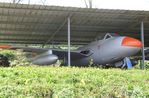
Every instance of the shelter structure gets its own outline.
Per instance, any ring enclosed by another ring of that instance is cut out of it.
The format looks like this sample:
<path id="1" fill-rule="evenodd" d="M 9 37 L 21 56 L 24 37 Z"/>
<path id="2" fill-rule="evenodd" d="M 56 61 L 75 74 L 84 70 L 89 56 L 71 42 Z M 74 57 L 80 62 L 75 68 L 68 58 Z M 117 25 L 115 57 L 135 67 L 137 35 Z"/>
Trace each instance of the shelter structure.
<path id="1" fill-rule="evenodd" d="M 146 37 L 149 37 L 149 11 L 144 11 L 126 10 L 122 10 L 100 9 L 79 8 L 71 7 L 62 7 L 56 6 L 34 5 L 18 4 L 10 3 L 0 3 L 0 43 L 6 43 L 35 44 L 44 44 L 42 45 L 54 43 L 55 44 L 64 44 L 68 43 L 68 63 L 70 66 L 70 44 L 79 44 L 81 45 L 86 44 L 92 41 L 99 36 L 100 36 L 108 32 L 115 33 L 122 35 L 130 36 L 136 38 L 141 38 L 143 43 L 145 42 L 145 47 L 146 46 L 149 46 L 149 39 Z M 143 62 L 144 60 L 144 52 L 143 53 Z M 144 40 L 144 35 L 145 37 L 145 41 Z M 143 49 L 144 50 L 144 46 Z"/>
<path id="2" fill-rule="evenodd" d="M 140 38 L 140 31 L 141 33 L 140 26 L 142 20 L 144 23 L 145 41 L 145 45 L 149 47 L 149 39 L 147 39 L 149 30 L 149 11 L 143 11 L 125 10 L 121 10 L 99 9 L 80 8 L 70 7 L 49 6 L 41 5 L 32 5 L 20 4 L 4 3 L 0 3 L 0 43 L 10 43 L 31 44 L 52 44 L 50 43 L 59 44 L 67 44 L 67 18 L 70 17 L 71 39 L 71 44 L 86 44 L 92 41 L 99 36 L 103 35 L 108 32 L 109 33 L 116 33 L 121 35 L 125 35 L 137 38 L 141 39 Z"/>

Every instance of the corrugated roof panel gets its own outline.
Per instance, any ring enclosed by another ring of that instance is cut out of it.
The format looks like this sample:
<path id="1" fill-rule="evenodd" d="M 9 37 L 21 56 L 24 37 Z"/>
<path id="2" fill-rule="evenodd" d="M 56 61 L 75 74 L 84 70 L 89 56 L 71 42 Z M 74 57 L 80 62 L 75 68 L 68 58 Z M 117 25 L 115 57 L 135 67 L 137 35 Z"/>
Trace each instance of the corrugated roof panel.
<path id="1" fill-rule="evenodd" d="M 2 7 L 10 7 L 11 3 L 4 3 L 3 2 Z M 0 6 L 1 6 L 1 5 L 0 4 Z"/>
<path id="2" fill-rule="evenodd" d="M 7 21 L 7 17 L 3 16 L 1 16 L 0 19 L 2 21 Z"/>
<path id="3" fill-rule="evenodd" d="M 37 5 L 32 7 L 35 9 L 40 9 L 40 6 L 42 5 Z"/>
<path id="4" fill-rule="evenodd" d="M 20 4 L 22 9 L 27 9 L 28 7 L 32 8 L 33 5 L 30 5 Z"/>
<path id="5" fill-rule="evenodd" d="M 79 42 L 78 40 L 82 41 L 82 42 L 86 43 L 93 40 L 95 38 L 102 33 L 109 32 L 122 32 L 120 31 L 134 32 L 139 30 L 139 20 L 143 18 L 144 20 L 145 18 L 145 28 L 149 28 L 149 12 L 147 11 L 141 11 L 119 10 L 97 9 L 78 8 L 72 7 L 45 6 L 39 5 L 38 5 L 12 4 L 6 4 L 0 3 L 0 30 L 4 32 L 7 32 L 8 36 L 9 36 L 8 32 L 16 34 L 9 37 L 14 36 L 12 40 L 12 38 L 7 41 L 11 41 L 15 40 L 15 38 L 19 36 L 15 43 L 17 42 L 28 43 L 34 42 L 32 43 L 37 43 L 36 37 L 37 35 L 39 40 L 41 35 L 42 36 L 49 36 L 43 41 L 38 41 L 38 43 L 44 43 L 66 20 L 66 22 L 64 25 L 54 37 L 55 42 L 61 42 L 66 43 L 67 39 L 67 17 L 72 14 L 71 21 L 71 29 L 73 42 L 71 43 L 75 43 Z M 130 34 L 131 36 L 138 37 L 138 35 L 132 35 Z M 27 39 L 29 35 L 30 40 L 27 40 Z M 42 40 L 45 37 L 41 37 Z M 125 33 L 127 35 L 130 33 Z M 148 29 L 144 30 L 149 31 Z M 86 36 L 87 37 L 82 37 L 82 36 Z M 6 40 L 8 39 L 2 38 Z M 149 43 L 149 40 L 145 40 L 148 41 Z M 35 35 L 35 40 L 34 38 Z"/>

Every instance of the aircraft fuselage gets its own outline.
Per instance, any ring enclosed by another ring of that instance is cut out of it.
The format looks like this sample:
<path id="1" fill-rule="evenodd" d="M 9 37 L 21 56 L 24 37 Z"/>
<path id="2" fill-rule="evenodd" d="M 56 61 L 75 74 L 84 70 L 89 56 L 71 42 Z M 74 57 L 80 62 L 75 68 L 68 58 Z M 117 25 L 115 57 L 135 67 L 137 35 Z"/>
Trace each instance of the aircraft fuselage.
<path id="1" fill-rule="evenodd" d="M 111 37 L 113 38 L 103 39 L 105 40 L 100 40 L 93 42 L 90 44 L 86 46 L 82 47 L 77 50 L 82 51 L 88 51 L 90 52 L 89 56 L 88 56 L 84 58 L 79 59 L 75 58 L 76 59 L 71 59 L 71 65 L 79 65 L 77 66 L 93 64 L 98 65 L 102 65 L 109 64 L 120 61 L 121 60 L 125 58 L 125 57 L 129 57 L 135 55 L 139 50 L 140 52 L 141 46 L 141 42 L 133 38 L 127 37 Z M 125 42 L 123 41 L 127 41 L 127 43 Z M 67 59 L 66 62 L 64 63 L 67 63 Z"/>

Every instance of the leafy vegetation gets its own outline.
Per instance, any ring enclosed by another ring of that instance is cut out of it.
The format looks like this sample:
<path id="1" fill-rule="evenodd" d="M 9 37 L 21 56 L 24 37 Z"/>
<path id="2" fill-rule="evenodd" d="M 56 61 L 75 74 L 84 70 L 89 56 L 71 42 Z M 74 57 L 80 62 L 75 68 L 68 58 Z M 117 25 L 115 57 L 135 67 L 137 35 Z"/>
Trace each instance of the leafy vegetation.
<path id="1" fill-rule="evenodd" d="M 3 98 L 8 98 L 6 97 L 12 98 L 16 97 L 21 98 L 51 98 L 49 97 L 56 98 L 86 98 L 90 97 L 99 98 L 99 97 L 106 98 L 124 98 L 128 97 L 135 98 L 148 98 L 149 96 L 149 70 L 131 70 L 109 69 L 87 68 L 79 68 L 57 67 L 38 67 L 33 66 L 31 67 L 22 67 L 4 68 L 0 68 L 0 96 Z"/>
<path id="2" fill-rule="evenodd" d="M 17 52 L 10 50 L 0 50 L 0 54 L 1 54 L 9 58 L 9 60 L 12 60 L 14 57 L 15 59 L 16 53 Z"/>
<path id="3" fill-rule="evenodd" d="M 15 50 L 1 50 L 0 53 L 1 54 L 9 58 L 10 62 L 10 66 L 12 67 L 17 66 L 26 66 L 31 65 L 31 62 L 28 61 L 30 60 L 26 57 L 31 54 L 24 53 L 26 52 L 22 52 L 21 50 L 15 51 L 17 50 L 13 51 Z M 148 69 L 149 69 L 149 61 L 145 61 L 145 68 Z M 139 64 L 135 66 L 136 69 L 140 69 L 140 61 Z M 57 63 L 52 66 L 59 66 L 60 65 L 60 61 L 57 62 Z M 92 63 L 93 63 L 92 60 L 91 60 L 89 65 L 87 66 L 91 67 Z M 29 58 L 31 58 L 30 56 Z"/>
<path id="4" fill-rule="evenodd" d="M 31 64 L 27 58 L 26 55 L 27 57 L 27 53 L 23 52 L 20 50 L 17 51 L 13 50 L 1 50 L 0 53 L 1 54 L 5 56 L 9 59 L 10 65 L 11 67 L 18 66 L 27 66 Z"/>
<path id="5" fill-rule="evenodd" d="M 111 69 L 89 68 L 83 68 L 71 67 L 73 68 L 65 67 L 41 67 L 34 65 L 30 64 L 25 56 L 26 54 L 19 51 L 14 51 L 4 50 L 0 53 L 6 56 L 10 59 L 12 67 L 6 68 L 1 67 L 0 70 L 0 98 L 34 98 L 89 98 L 124 98 L 128 98 L 126 97 L 135 98 L 149 98 L 149 69 L 143 70 L 139 70 L 139 65 L 137 66 L 132 70 Z M 149 68 L 149 62 L 146 62 L 146 68 Z"/>

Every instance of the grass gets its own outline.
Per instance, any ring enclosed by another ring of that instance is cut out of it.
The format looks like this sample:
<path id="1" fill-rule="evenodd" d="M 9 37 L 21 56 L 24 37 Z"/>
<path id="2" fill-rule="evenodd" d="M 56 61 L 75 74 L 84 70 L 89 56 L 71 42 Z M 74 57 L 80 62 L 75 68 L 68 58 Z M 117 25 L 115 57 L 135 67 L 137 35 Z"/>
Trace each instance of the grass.
<path id="1" fill-rule="evenodd" d="M 57 98 L 109 98 L 124 98 L 128 97 L 133 98 L 149 98 L 149 70 L 129 70 L 113 69 L 109 69 L 87 68 L 79 68 L 57 67 L 15 67 L 13 68 L 0 68 L 0 97 L 3 98 Z"/>

